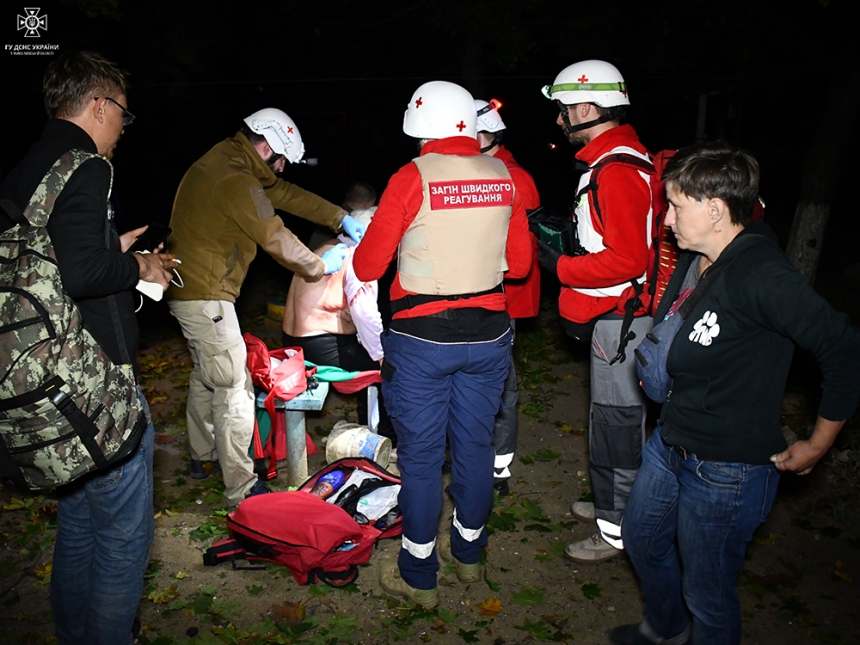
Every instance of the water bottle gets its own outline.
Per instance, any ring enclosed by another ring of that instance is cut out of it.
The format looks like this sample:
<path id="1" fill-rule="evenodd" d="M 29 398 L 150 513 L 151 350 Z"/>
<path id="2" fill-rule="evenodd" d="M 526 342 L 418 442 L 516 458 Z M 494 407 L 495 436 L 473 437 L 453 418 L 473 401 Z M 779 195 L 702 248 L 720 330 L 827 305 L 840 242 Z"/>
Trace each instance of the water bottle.
<path id="1" fill-rule="evenodd" d="M 345 474 L 339 470 L 334 470 L 320 477 L 309 493 L 325 500 L 329 497 L 342 486 L 345 480 Z"/>

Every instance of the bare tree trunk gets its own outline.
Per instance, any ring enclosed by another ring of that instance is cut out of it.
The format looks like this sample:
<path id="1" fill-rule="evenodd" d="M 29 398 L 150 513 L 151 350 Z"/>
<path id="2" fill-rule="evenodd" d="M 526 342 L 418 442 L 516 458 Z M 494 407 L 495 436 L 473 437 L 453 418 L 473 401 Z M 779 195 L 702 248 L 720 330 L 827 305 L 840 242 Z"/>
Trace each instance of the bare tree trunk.
<path id="1" fill-rule="evenodd" d="M 787 255 L 796 268 L 812 284 L 814 283 L 823 237 L 830 214 L 831 207 L 830 200 L 816 202 L 811 195 L 802 194 L 797 206 L 787 247 Z"/>
<path id="2" fill-rule="evenodd" d="M 829 219 L 832 202 L 839 184 L 845 173 L 849 136 L 855 120 L 860 102 L 860 76 L 856 65 L 842 66 L 842 70 L 845 74 L 834 72 L 830 80 L 829 96 L 825 102 L 820 103 L 821 122 L 813 140 L 812 146 L 805 157 L 801 181 L 801 193 L 794 217 L 786 252 L 793 265 L 813 284 L 815 278 L 825 231 Z"/>

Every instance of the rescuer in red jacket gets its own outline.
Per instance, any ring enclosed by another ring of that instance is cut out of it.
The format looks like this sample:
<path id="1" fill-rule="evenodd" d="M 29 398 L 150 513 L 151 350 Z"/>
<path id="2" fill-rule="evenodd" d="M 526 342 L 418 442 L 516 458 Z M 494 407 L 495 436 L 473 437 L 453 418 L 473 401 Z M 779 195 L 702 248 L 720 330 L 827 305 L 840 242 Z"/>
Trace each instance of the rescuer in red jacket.
<path id="1" fill-rule="evenodd" d="M 418 87 L 404 115 L 403 131 L 420 141 L 421 154 L 391 177 L 372 222 L 352 261 L 357 278 L 364 281 L 379 279 L 397 252 L 399 268 L 391 289 L 393 320 L 383 337 L 383 392 L 398 439 L 398 465 L 403 476 L 399 502 L 403 515 L 403 539 L 398 561 L 383 565 L 379 580 L 384 590 L 430 609 L 438 604 L 436 543 L 437 525 L 442 505 L 442 467 L 445 457 L 446 434 L 451 446 L 452 480 L 449 490 L 456 506 L 451 531 L 451 549 L 458 578 L 465 583 L 480 580 L 480 554 L 487 541 L 485 523 L 493 502 L 493 420 L 500 408 L 503 388 L 510 361 L 511 333 L 502 283 L 504 276 L 525 277 L 533 263 L 524 206 L 503 162 L 481 154 L 476 137 L 476 112 L 471 94 L 454 84 L 436 80 Z"/>

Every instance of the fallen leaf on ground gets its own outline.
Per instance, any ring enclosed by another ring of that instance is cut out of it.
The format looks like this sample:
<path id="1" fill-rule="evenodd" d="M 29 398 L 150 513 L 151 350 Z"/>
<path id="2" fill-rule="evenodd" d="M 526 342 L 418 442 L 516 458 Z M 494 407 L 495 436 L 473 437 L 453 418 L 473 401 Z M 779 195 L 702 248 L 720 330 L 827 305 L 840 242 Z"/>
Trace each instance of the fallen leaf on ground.
<path id="1" fill-rule="evenodd" d="M 286 622 L 287 624 L 294 625 L 301 623 L 305 619 L 306 611 L 305 606 L 300 602 L 294 602 L 286 601 L 281 604 L 277 604 L 272 607 L 272 616 L 276 622 Z"/>
<path id="2" fill-rule="evenodd" d="M 496 598 L 488 597 L 478 605 L 480 611 L 480 615 L 494 617 L 501 611 L 503 606 L 501 600 Z"/>
<path id="3" fill-rule="evenodd" d="M 181 594 L 176 587 L 172 585 L 163 589 L 155 589 L 147 595 L 147 599 L 156 604 L 163 604 L 169 602 L 179 596 Z"/>
<path id="4" fill-rule="evenodd" d="M 35 576 L 39 579 L 43 579 L 51 574 L 52 568 L 52 563 L 48 561 L 43 567 L 37 567 L 34 571 Z"/>

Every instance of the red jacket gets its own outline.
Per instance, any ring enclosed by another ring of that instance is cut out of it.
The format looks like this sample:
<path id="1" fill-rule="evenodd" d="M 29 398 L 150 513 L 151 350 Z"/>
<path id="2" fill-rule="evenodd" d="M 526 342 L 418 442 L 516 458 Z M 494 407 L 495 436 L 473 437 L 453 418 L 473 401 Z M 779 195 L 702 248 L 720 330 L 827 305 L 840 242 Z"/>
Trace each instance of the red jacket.
<path id="1" fill-rule="evenodd" d="M 506 308 L 509 315 L 512 319 L 533 317 L 538 315 L 540 303 L 540 266 L 537 255 L 537 237 L 529 231 L 529 237 L 532 248 L 533 257 L 532 264 L 526 277 L 517 279 L 506 276 L 504 282 L 507 299 Z M 508 150 L 500 144 L 494 156 L 504 162 L 513 180 L 516 192 L 520 197 L 526 210 L 536 209 L 540 204 L 540 198 L 532 176 L 519 165 Z"/>
<path id="2" fill-rule="evenodd" d="M 602 222 L 594 214 L 593 195 L 590 191 L 588 196 L 594 229 L 602 235 L 605 250 L 576 257 L 562 256 L 558 263 L 558 276 L 562 286 L 558 308 L 563 317 L 574 322 L 585 323 L 600 315 L 611 312 L 623 313 L 624 305 L 634 292 L 632 286 L 618 297 L 596 297 L 580 293 L 568 287 L 589 288 L 606 287 L 641 277 L 647 269 L 649 253 L 648 242 L 647 215 L 651 207 L 650 187 L 634 169 L 618 164 L 608 165 L 600 171 L 598 193 Z M 575 157 L 591 166 L 600 156 L 621 145 L 646 153 L 631 125 L 623 125 L 604 132 L 581 149 Z M 647 310 L 649 302 L 647 290 L 640 296 Z"/>
<path id="3" fill-rule="evenodd" d="M 394 257 L 403 234 L 415 218 L 423 202 L 422 182 L 418 169 L 411 161 L 393 175 L 381 197 L 379 205 L 361 243 L 356 249 L 353 259 L 353 267 L 358 278 L 364 282 L 380 279 Z M 519 278 L 526 276 L 533 263 L 534 250 L 530 243 L 528 226 L 523 199 L 517 190 L 515 194 L 506 246 L 507 276 Z M 424 316 L 448 309 L 477 307 L 495 311 L 505 311 L 505 293 L 498 293 L 454 301 L 438 301 L 424 304 L 396 313 L 394 319 Z M 426 143 L 421 150 L 421 155 L 432 153 L 466 156 L 481 154 L 477 140 L 469 137 L 451 137 Z M 411 294 L 401 287 L 399 272 L 395 277 L 390 293 L 392 302 Z"/>

